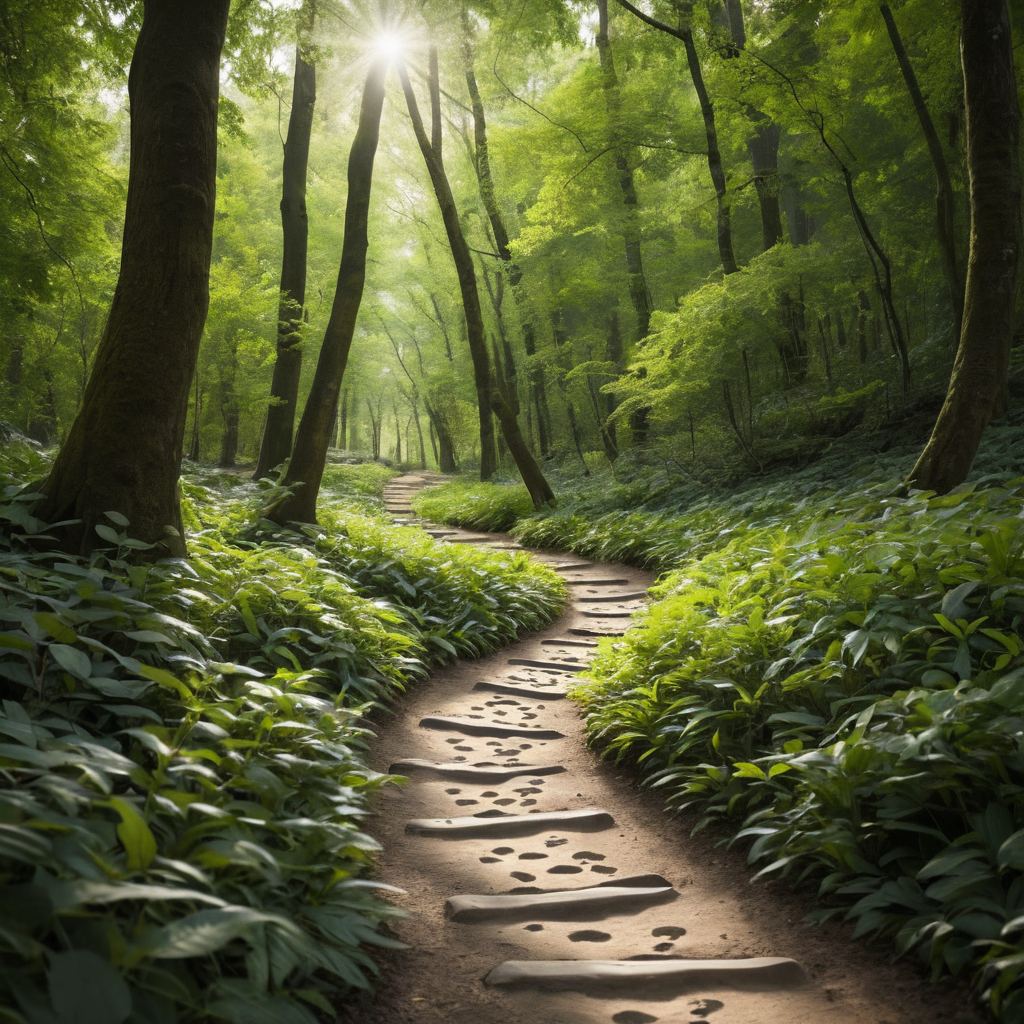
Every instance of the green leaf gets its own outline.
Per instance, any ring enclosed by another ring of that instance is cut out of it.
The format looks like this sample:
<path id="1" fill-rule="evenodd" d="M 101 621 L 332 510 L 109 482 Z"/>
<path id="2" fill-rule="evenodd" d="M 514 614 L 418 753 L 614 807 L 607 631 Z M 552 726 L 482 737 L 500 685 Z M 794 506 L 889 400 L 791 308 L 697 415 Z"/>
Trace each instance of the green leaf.
<path id="1" fill-rule="evenodd" d="M 277 915 L 265 913 L 248 907 L 229 906 L 219 909 L 196 912 L 155 931 L 143 940 L 149 955 L 158 959 L 181 959 L 214 953 L 236 938 L 255 937 L 255 924 L 271 923 L 293 934 L 301 934 L 293 923 Z"/>
<path id="2" fill-rule="evenodd" d="M 117 546 L 120 546 L 122 538 L 114 529 L 104 524 L 96 524 L 94 528 L 96 533 L 103 539 Z"/>
<path id="3" fill-rule="evenodd" d="M 60 1024 L 119 1024 L 128 1017 L 132 1009 L 131 993 L 122 977 L 109 962 L 90 950 L 75 949 L 64 952 L 50 954 L 47 979 L 50 998 Z"/>
<path id="4" fill-rule="evenodd" d="M 122 513 L 115 511 L 108 511 L 103 514 L 116 525 L 123 528 L 128 527 L 130 521 Z"/>
<path id="5" fill-rule="evenodd" d="M 152 832 L 145 820 L 132 803 L 120 797 L 114 797 L 107 803 L 121 816 L 121 823 L 117 828 L 117 835 L 127 854 L 127 865 L 129 870 L 143 870 L 150 866 L 157 853 L 157 844 Z"/>
<path id="6" fill-rule="evenodd" d="M 973 610 L 966 604 L 966 598 L 970 596 L 977 587 L 981 585 L 979 580 L 964 583 L 947 592 L 943 598 L 941 608 L 942 615 L 948 620 L 967 619 Z"/>
<path id="7" fill-rule="evenodd" d="M 176 690 L 183 698 L 190 698 L 192 693 L 188 686 L 167 670 L 139 663 L 139 674 L 162 686 Z"/>
<path id="8" fill-rule="evenodd" d="M 65 644 L 74 643 L 78 638 L 75 632 L 58 618 L 53 612 L 35 612 L 32 617 L 38 626 L 55 639 Z"/>
<path id="9" fill-rule="evenodd" d="M 65 644 L 55 643 L 48 646 L 49 653 L 61 668 L 80 679 L 88 679 L 92 670 L 92 661 L 85 652 Z"/>
<path id="10" fill-rule="evenodd" d="M 998 850 L 997 861 L 1001 868 L 1013 868 L 1020 871 L 1024 871 L 1024 828 L 1014 833 L 1002 843 Z"/>

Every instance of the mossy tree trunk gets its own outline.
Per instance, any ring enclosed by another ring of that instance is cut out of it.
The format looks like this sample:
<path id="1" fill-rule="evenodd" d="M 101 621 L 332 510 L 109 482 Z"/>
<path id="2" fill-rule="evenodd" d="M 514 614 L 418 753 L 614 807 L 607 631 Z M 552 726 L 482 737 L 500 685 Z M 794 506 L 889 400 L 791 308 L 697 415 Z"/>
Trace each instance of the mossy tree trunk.
<path id="1" fill-rule="evenodd" d="M 368 221 L 374 159 L 377 148 L 385 92 L 384 83 L 389 63 L 380 58 L 372 66 L 365 81 L 358 125 L 348 163 L 348 190 L 342 252 L 336 291 L 313 382 L 296 435 L 294 449 L 283 482 L 293 492 L 268 510 L 267 517 L 280 524 L 316 522 L 316 502 L 324 470 L 345 369 L 360 307 L 365 280 L 368 243 Z M 379 454 L 380 422 L 375 422 L 375 457 Z"/>
<path id="2" fill-rule="evenodd" d="M 45 496 L 38 513 L 49 521 L 80 520 L 60 531 L 60 547 L 85 554 L 102 543 L 94 528 L 107 522 L 104 512 L 115 511 L 129 519 L 129 535 L 156 544 L 155 555 L 185 554 L 178 485 L 189 396 L 209 301 L 209 277 L 215 202 L 220 61 L 230 0 L 146 0 L 142 25 L 132 59 L 128 85 L 130 108 L 130 166 L 120 271 L 110 310 L 81 408 L 41 490 Z"/>
<path id="3" fill-rule="evenodd" d="M 983 433 L 1002 397 L 1008 374 L 1021 240 L 1021 187 L 1019 163 L 1020 114 L 1014 68 L 1009 15 L 1006 0 L 962 0 L 961 27 L 961 53 L 966 109 L 967 160 L 970 183 L 971 226 L 962 332 L 946 398 L 931 436 L 909 478 L 915 487 L 945 492 L 963 482 L 971 470 Z"/>

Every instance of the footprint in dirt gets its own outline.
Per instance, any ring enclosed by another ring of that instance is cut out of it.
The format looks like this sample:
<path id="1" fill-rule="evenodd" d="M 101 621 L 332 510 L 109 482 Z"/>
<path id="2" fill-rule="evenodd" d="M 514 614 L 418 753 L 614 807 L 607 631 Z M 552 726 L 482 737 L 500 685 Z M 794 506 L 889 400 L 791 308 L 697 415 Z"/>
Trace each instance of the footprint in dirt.
<path id="1" fill-rule="evenodd" d="M 702 1000 L 691 1001 L 688 1005 L 695 1008 L 689 1010 L 691 1014 L 699 1018 L 706 1018 L 711 1014 L 723 1008 L 725 1004 L 719 1000 L 711 999 L 700 999 Z"/>
<path id="2" fill-rule="evenodd" d="M 673 942 L 686 934 L 686 929 L 678 926 L 664 926 L 653 929 L 651 933 L 653 937 L 660 938 L 665 938 Z"/>
<path id="3" fill-rule="evenodd" d="M 568 937 L 571 942 L 604 942 L 608 941 L 612 938 L 611 934 L 596 930 L 581 930 L 570 933 Z"/>
<path id="4" fill-rule="evenodd" d="M 478 801 L 474 799 L 460 799 L 455 801 L 457 806 L 469 806 L 478 804 Z"/>
<path id="5" fill-rule="evenodd" d="M 616 1014 L 612 1017 L 613 1024 L 654 1024 L 659 1018 L 650 1015 L 639 1011 L 623 1011 Z"/>

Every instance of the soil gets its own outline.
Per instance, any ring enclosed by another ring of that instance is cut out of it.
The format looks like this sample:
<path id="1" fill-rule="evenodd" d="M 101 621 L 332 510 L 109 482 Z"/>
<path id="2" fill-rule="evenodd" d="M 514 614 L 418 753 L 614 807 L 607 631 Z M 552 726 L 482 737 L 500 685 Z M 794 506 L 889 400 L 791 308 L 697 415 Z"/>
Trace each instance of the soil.
<path id="1" fill-rule="evenodd" d="M 977 1024 L 966 985 L 948 981 L 930 985 L 914 961 L 891 962 L 891 946 L 854 940 L 850 927 L 836 921 L 813 929 L 803 922 L 815 901 L 776 882 L 749 882 L 752 872 L 741 851 L 726 849 L 712 832 L 691 833 L 694 820 L 666 814 L 656 793 L 639 789 L 633 772 L 598 758 L 585 744 L 580 709 L 569 699 L 545 699 L 543 692 L 564 688 L 571 677 L 570 660 L 584 661 L 593 651 L 578 631 L 620 633 L 629 623 L 620 613 L 642 607 L 634 595 L 652 585 L 652 575 L 630 567 L 586 563 L 587 568 L 562 568 L 573 598 L 557 623 L 485 659 L 453 663 L 416 687 L 379 726 L 371 763 L 380 771 L 407 757 L 442 763 L 562 766 L 561 774 L 521 776 L 494 784 L 453 780 L 416 770 L 406 785 L 386 789 L 367 828 L 383 845 L 377 878 L 402 890 L 392 901 L 407 914 L 390 928 L 409 948 L 378 957 L 382 972 L 376 989 L 340 1009 L 344 1024 L 655 1024 L 708 1021 L 717 1024 Z M 628 973 L 645 960 L 741 961 L 761 957 L 792 958 L 799 966 L 772 980 L 743 974 L 726 962 L 720 974 L 699 975 L 657 987 L 646 981 L 571 981 L 567 991 L 487 985 L 483 979 L 504 962 L 626 961 Z M 522 909 L 464 923 L 445 916 L 450 897 L 587 888 L 633 876 L 663 875 L 669 892 L 568 915 L 550 907 L 524 917 Z M 574 831 L 572 821 L 511 838 L 458 838 L 405 831 L 413 819 L 437 819 L 441 823 L 487 812 L 491 815 L 602 809 L 615 820 L 598 831 Z M 561 739 L 487 738 L 455 728 L 421 728 L 421 718 L 439 715 L 464 719 L 478 729 L 489 724 L 557 731 Z M 386 493 L 387 506 L 399 515 L 427 476 L 418 474 L 395 479 Z M 537 698 L 473 688 L 480 682 L 539 688 Z M 582 565 L 584 560 L 562 554 L 536 553 L 552 565 Z M 510 545 L 507 536 L 472 534 L 486 544 Z M 509 662 L 565 663 L 565 671 Z M 471 535 L 458 530 L 444 540 Z"/>

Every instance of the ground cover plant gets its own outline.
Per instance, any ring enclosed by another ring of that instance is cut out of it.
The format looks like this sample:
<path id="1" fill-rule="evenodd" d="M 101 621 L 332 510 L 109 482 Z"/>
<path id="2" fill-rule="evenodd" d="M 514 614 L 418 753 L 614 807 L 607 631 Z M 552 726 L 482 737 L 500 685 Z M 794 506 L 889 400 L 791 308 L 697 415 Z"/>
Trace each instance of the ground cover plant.
<path id="1" fill-rule="evenodd" d="M 365 987 L 374 970 L 370 949 L 393 944 L 377 927 L 392 913 L 370 874 L 376 843 L 361 829 L 371 794 L 392 779 L 367 769 L 365 715 L 445 658 L 479 653 L 551 618 L 561 603 L 561 584 L 554 575 L 519 558 L 436 545 L 419 530 L 391 528 L 342 505 L 305 534 L 240 540 L 235 531 L 257 508 L 251 485 L 212 476 L 186 484 L 195 527 L 189 537 L 191 557 L 138 566 L 127 561 L 138 545 L 116 513 L 99 529 L 109 548 L 86 559 L 40 550 L 47 533 L 18 484 L 37 474 L 39 458 L 24 449 L 5 453 L 0 591 L 0 986 L 5 1021 L 315 1021 L 352 987 Z M 365 482 L 367 472 L 358 466 L 349 475 Z"/>
<path id="2" fill-rule="evenodd" d="M 465 480 L 455 480 L 421 492 L 412 499 L 411 506 L 417 515 L 430 521 L 467 528 L 495 532 L 508 532 L 520 520 L 533 513 L 534 507 L 526 487 L 519 485 L 487 484 Z"/>

